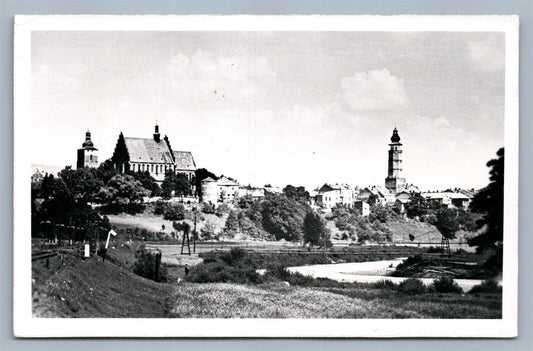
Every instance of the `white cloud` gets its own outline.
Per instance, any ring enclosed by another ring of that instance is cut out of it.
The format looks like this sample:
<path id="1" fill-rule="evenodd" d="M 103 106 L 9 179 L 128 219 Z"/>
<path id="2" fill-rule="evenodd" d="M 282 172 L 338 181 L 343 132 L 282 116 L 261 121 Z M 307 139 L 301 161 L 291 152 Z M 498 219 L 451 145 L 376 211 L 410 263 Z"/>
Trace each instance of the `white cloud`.
<path id="1" fill-rule="evenodd" d="M 504 68 L 505 56 L 504 47 L 499 47 L 494 43 L 487 40 L 482 41 L 472 41 L 468 43 L 468 54 L 471 61 L 473 65 L 477 68 L 481 70 L 488 71 L 503 70 Z"/>
<path id="2" fill-rule="evenodd" d="M 341 82 L 341 86 L 344 91 L 344 97 L 351 110 L 355 111 L 376 110 L 387 110 L 397 108 L 406 105 L 408 100 L 404 85 L 403 79 L 393 76 L 387 68 L 380 70 L 373 70 L 366 72 L 357 72 L 354 76 L 343 78 Z"/>

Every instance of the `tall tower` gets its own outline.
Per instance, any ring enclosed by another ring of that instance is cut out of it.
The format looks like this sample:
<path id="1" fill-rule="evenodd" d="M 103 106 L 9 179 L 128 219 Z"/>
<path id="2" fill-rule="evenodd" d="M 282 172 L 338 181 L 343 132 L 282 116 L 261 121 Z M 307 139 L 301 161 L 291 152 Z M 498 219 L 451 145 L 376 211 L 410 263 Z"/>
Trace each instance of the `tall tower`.
<path id="1" fill-rule="evenodd" d="M 82 148 L 78 149 L 77 160 L 77 169 L 87 167 L 96 168 L 98 165 L 98 158 L 97 153 L 98 149 L 95 148 L 93 143 L 91 140 L 91 135 L 90 131 L 86 131 L 86 137 L 85 141 L 82 145 Z"/>
<path id="2" fill-rule="evenodd" d="M 406 182 L 405 178 L 401 178 L 402 172 L 402 145 L 400 142 L 400 137 L 396 128 L 394 128 L 393 133 L 391 140 L 390 147 L 388 155 L 388 175 L 385 180 L 385 187 L 393 193 L 397 193 L 399 191 L 404 187 Z"/>

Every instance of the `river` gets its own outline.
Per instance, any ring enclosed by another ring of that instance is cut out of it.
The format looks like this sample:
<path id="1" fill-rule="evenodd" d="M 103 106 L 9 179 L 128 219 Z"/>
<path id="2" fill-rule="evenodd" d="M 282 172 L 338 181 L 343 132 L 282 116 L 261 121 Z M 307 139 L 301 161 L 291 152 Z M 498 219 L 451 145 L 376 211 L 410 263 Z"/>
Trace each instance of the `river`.
<path id="1" fill-rule="evenodd" d="M 372 283 L 384 280 L 389 280 L 395 283 L 399 283 L 408 278 L 402 277 L 396 277 L 386 276 L 390 273 L 406 258 L 398 258 L 393 260 L 372 261 L 366 262 L 348 263 L 313 265 L 294 267 L 288 267 L 287 270 L 291 272 L 297 272 L 301 274 L 315 278 L 326 278 L 342 282 L 349 282 Z M 455 279 L 458 285 L 462 288 L 464 292 L 468 292 L 473 286 L 480 284 L 484 280 L 476 279 Z M 426 285 L 430 285 L 434 279 L 430 278 L 418 278 Z"/>

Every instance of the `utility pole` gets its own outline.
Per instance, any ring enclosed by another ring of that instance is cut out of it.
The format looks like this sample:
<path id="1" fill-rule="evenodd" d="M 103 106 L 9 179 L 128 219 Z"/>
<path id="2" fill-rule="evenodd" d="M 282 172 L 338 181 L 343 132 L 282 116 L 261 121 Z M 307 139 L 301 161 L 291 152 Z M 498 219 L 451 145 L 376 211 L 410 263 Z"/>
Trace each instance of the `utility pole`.
<path id="1" fill-rule="evenodd" d="M 193 238 L 193 251 L 195 254 L 196 250 L 196 245 L 197 227 L 197 210 L 198 210 L 196 206 L 194 208 L 194 221 Z"/>

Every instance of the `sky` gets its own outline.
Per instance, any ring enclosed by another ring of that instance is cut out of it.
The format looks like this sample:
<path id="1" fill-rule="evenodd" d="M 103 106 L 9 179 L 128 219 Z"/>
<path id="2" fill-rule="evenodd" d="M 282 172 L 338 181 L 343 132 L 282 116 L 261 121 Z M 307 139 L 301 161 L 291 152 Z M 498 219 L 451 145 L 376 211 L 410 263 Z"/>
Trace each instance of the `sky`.
<path id="1" fill-rule="evenodd" d="M 157 122 L 162 135 L 168 135 L 173 150 L 192 151 L 197 167 L 235 178 L 242 184 L 283 186 L 291 184 L 313 189 L 325 183 L 347 183 L 354 186 L 383 185 L 387 172 L 388 147 L 394 126 L 398 129 L 403 145 L 403 173 L 408 183 L 417 185 L 423 190 L 441 190 L 452 187 L 480 188 L 488 184 L 488 162 L 504 144 L 504 33 L 491 32 L 147 32 L 33 31 L 32 36 L 32 163 L 57 166 L 76 165 L 76 151 L 84 141 L 86 129 L 90 130 L 101 161 L 111 158 L 120 131 L 127 137 L 151 137 Z"/>

